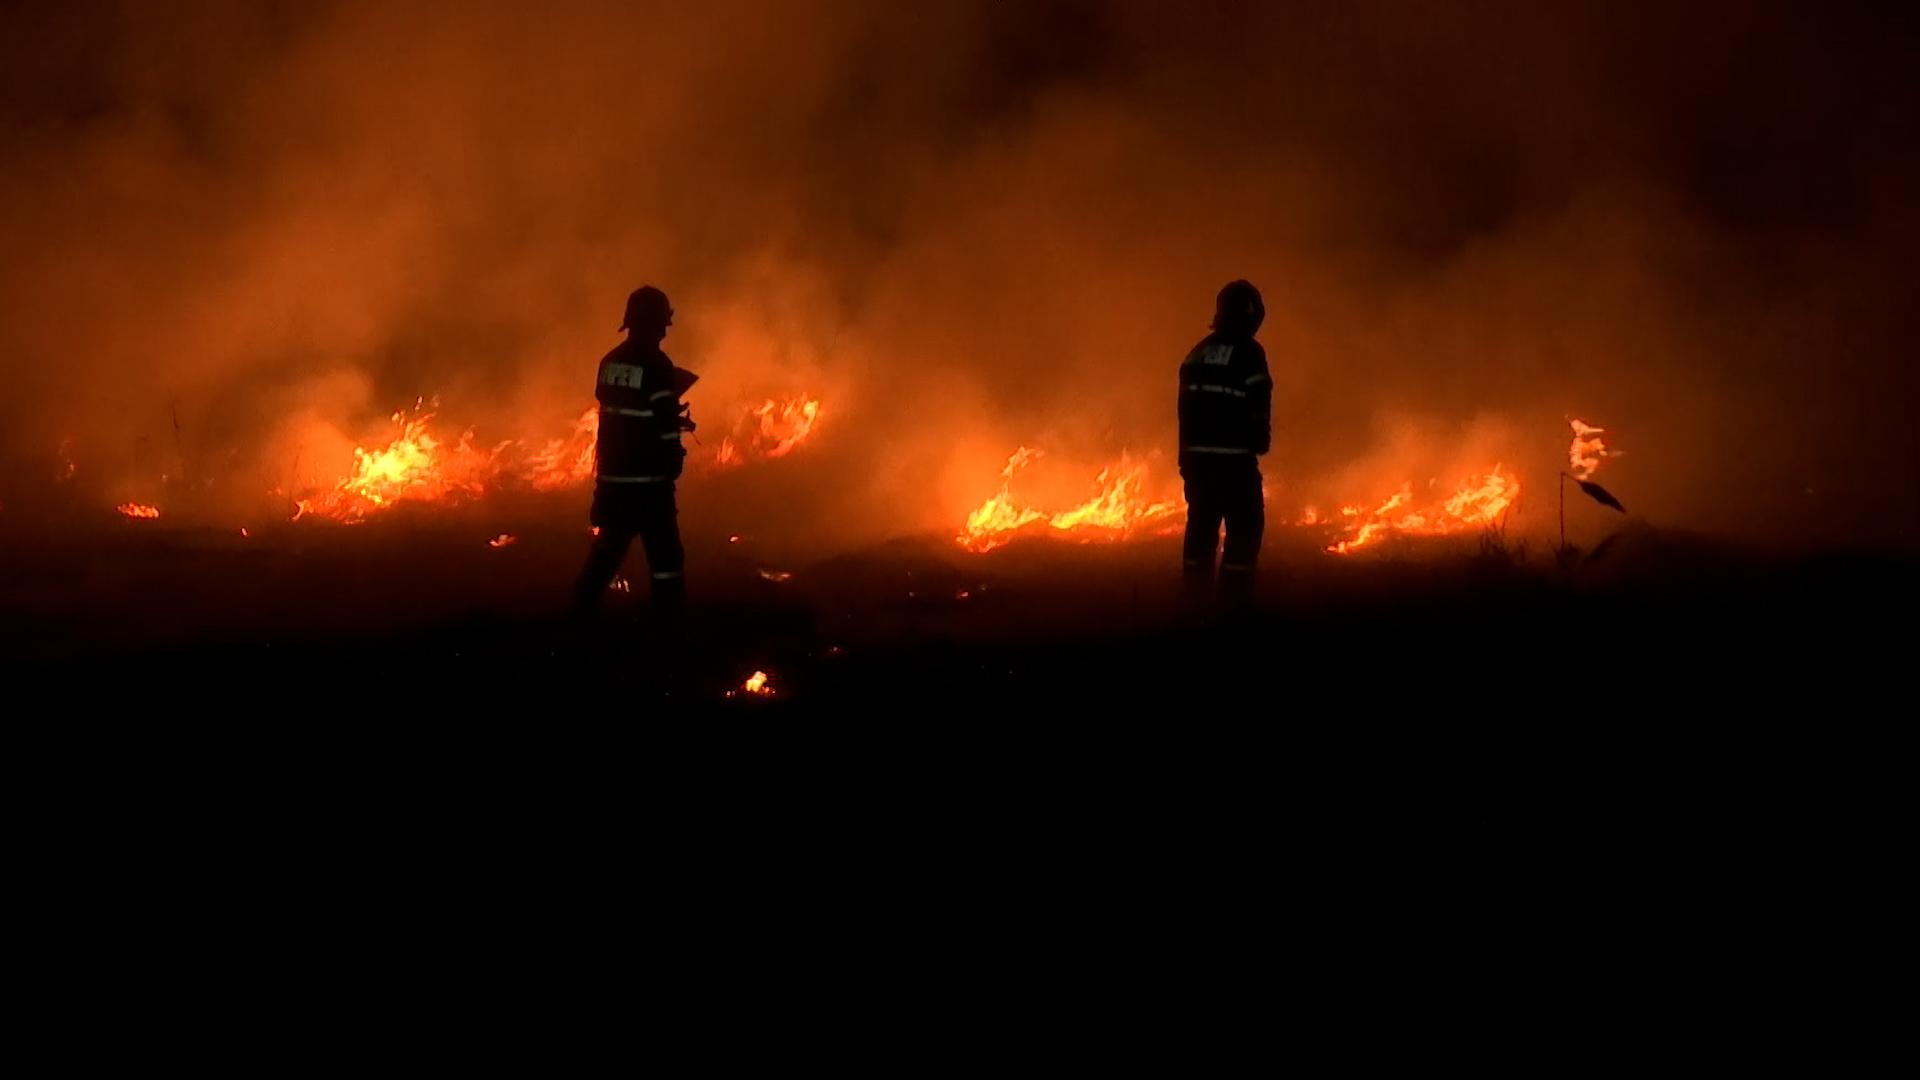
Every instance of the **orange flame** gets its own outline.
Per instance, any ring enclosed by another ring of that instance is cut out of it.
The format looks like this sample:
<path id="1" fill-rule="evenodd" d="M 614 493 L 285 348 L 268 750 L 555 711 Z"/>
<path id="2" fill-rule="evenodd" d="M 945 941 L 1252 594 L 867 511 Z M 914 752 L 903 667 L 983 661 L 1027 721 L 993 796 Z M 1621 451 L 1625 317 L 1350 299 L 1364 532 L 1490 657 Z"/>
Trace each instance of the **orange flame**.
<path id="1" fill-rule="evenodd" d="M 1604 459 L 1618 455 L 1617 451 L 1609 450 L 1605 441 L 1599 437 L 1606 429 L 1588 425 L 1580 419 L 1570 419 L 1569 423 L 1574 434 L 1569 451 L 1571 474 L 1574 478 L 1582 480 L 1589 479 L 1598 469 Z"/>
<path id="2" fill-rule="evenodd" d="M 757 669 L 748 677 L 739 691 L 727 691 L 726 696 L 731 697 L 743 692 L 750 695 L 763 696 L 774 696 L 776 692 L 770 683 L 770 675 L 766 672 Z"/>
<path id="3" fill-rule="evenodd" d="M 487 547 L 495 549 L 504 548 L 517 542 L 517 536 L 503 532 L 487 541 Z"/>
<path id="4" fill-rule="evenodd" d="M 128 502 L 115 507 L 119 513 L 130 518 L 143 519 L 157 519 L 160 515 L 160 511 L 155 507 L 143 504 Z"/>
<path id="5" fill-rule="evenodd" d="M 811 435 L 820 415 L 822 403 L 819 399 L 803 393 L 780 400 L 769 398 L 759 405 L 748 409 L 736 422 L 731 433 L 722 439 L 713 459 L 715 464 L 724 467 L 742 464 L 750 460 L 769 460 L 786 456 Z"/>
<path id="6" fill-rule="evenodd" d="M 985 552 L 1009 542 L 1014 532 L 1045 516 L 1039 511 L 1015 505 L 1010 494 L 1010 487 L 1013 475 L 1041 453 L 1023 446 L 1016 449 L 1001 472 L 1002 481 L 1000 491 L 968 515 L 964 532 L 956 538 L 957 542 L 975 552 Z"/>
<path id="7" fill-rule="evenodd" d="M 597 406 L 582 412 L 565 435 L 538 443 L 510 438 L 486 450 L 474 445 L 472 428 L 450 442 L 436 433 L 433 425 L 437 403 L 416 402 L 412 409 L 397 410 L 389 419 L 393 428 L 384 439 L 354 448 L 355 470 L 327 490 L 295 500 L 294 520 L 311 515 L 353 524 L 405 502 L 451 503 L 483 496 L 502 484 L 520 484 L 541 492 L 562 491 L 593 479 L 599 414 Z M 782 402 L 770 399 L 746 412 L 714 457 L 720 466 L 784 457 L 811 434 L 821 412 L 820 400 L 802 394 Z"/>
<path id="8" fill-rule="evenodd" d="M 590 406 L 575 422 L 568 435 L 547 441 L 539 452 L 529 455 L 522 469 L 529 484 L 538 491 L 560 490 L 590 480 L 594 474 L 599 408 Z"/>
<path id="9" fill-rule="evenodd" d="M 1001 489 L 968 515 L 963 531 L 955 541 L 972 552 L 983 553 L 1010 542 L 1020 531 L 1043 520 L 1053 529 L 1082 541 L 1126 539 L 1148 528 L 1171 526 L 1184 514 L 1178 501 L 1151 501 L 1145 494 L 1147 466 L 1124 453 L 1114 462 L 1102 469 L 1095 479 L 1096 493 L 1080 505 L 1050 514 L 1015 502 L 1010 490 L 1014 475 L 1042 453 L 1022 446 L 1011 456 L 1001 472 Z"/>
<path id="10" fill-rule="evenodd" d="M 472 429 L 465 431 L 455 443 L 446 444 L 430 430 L 434 414 L 417 402 L 411 416 L 406 409 L 396 411 L 390 419 L 400 429 L 387 445 L 376 450 L 355 447 L 356 469 L 331 490 L 314 497 L 297 500 L 294 521 L 311 513 L 353 523 L 404 501 L 449 502 L 482 494 L 497 471 L 496 454 L 477 450 L 471 445 Z"/>
<path id="11" fill-rule="evenodd" d="M 1345 535 L 1324 549 L 1331 554 L 1346 554 L 1393 534 L 1438 536 L 1497 526 L 1520 496 L 1520 481 L 1497 464 L 1486 474 L 1467 478 L 1453 495 L 1436 505 L 1415 507 L 1411 481 L 1404 484 L 1376 508 L 1369 511 L 1357 506 L 1342 506 L 1338 518 Z M 1318 514 L 1310 508 L 1300 524 L 1316 524 Z"/>

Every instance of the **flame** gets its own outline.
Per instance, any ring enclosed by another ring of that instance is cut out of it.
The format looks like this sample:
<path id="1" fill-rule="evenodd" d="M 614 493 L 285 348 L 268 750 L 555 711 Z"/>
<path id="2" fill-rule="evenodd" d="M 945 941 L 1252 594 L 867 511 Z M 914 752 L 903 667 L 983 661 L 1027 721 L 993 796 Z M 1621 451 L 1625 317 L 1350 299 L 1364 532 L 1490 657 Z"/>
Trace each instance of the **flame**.
<path id="1" fill-rule="evenodd" d="M 1574 434 L 1569 451 L 1571 474 L 1576 479 L 1587 480 L 1598 470 L 1604 458 L 1619 456 L 1617 451 L 1609 450 L 1605 441 L 1599 437 L 1606 429 L 1589 425 L 1578 418 L 1568 420 Z"/>
<path id="2" fill-rule="evenodd" d="M 529 484 L 537 491 L 562 490 L 593 478 L 599 413 L 597 406 L 588 408 L 575 422 L 568 435 L 547 441 L 539 452 L 527 456 L 522 470 Z"/>
<path id="3" fill-rule="evenodd" d="M 821 412 L 821 400 L 803 393 L 778 400 L 769 397 L 759 405 L 748 408 L 736 421 L 730 434 L 724 437 L 714 455 L 714 464 L 723 467 L 739 465 L 751 460 L 769 460 L 786 456 L 811 435 Z"/>
<path id="4" fill-rule="evenodd" d="M 766 671 L 756 670 L 747 678 L 739 691 L 728 690 L 725 696 L 730 697 L 743 692 L 750 695 L 763 696 L 774 696 L 775 691 L 770 682 L 770 676 Z"/>
<path id="5" fill-rule="evenodd" d="M 481 497 L 504 485 L 520 485 L 541 492 L 559 491 L 592 481 L 599 416 L 597 405 L 582 412 L 564 435 L 539 442 L 509 438 L 487 449 L 475 445 L 471 427 L 450 441 L 435 430 L 436 402 L 416 401 L 413 407 L 392 413 L 387 434 L 354 448 L 355 470 L 330 488 L 295 500 L 294 520 L 313 515 L 353 525 L 404 502 L 449 504 Z M 780 402 L 772 398 L 746 412 L 715 455 L 716 464 L 725 465 L 784 457 L 810 435 L 822 410 L 819 399 L 802 394 Z"/>
<path id="6" fill-rule="evenodd" d="M 143 504 L 130 502 L 121 504 L 116 507 L 119 513 L 130 518 L 143 519 L 157 519 L 160 515 L 160 511 L 155 507 Z"/>
<path id="7" fill-rule="evenodd" d="M 58 453 L 60 460 L 60 467 L 57 473 L 56 482 L 63 483 L 71 480 L 78 470 L 71 456 L 71 438 L 61 438 L 58 449 Z"/>
<path id="8" fill-rule="evenodd" d="M 1466 478 L 1454 494 L 1438 504 L 1417 508 L 1410 481 L 1402 484 L 1400 488 L 1372 510 L 1352 505 L 1340 507 L 1337 524 L 1346 534 L 1324 549 L 1331 554 L 1345 554 L 1394 534 L 1432 536 L 1453 534 L 1497 526 L 1518 499 L 1522 485 L 1498 463 L 1488 473 Z M 1311 507 L 1299 523 L 1309 525 L 1317 523 L 1318 515 Z"/>
<path id="9" fill-rule="evenodd" d="M 1014 532 L 1045 516 L 1038 511 L 1015 506 L 1009 492 L 1013 475 L 1041 453 L 1023 446 L 1016 449 L 1001 472 L 1002 482 L 999 492 L 968 515 L 964 532 L 956 538 L 957 542 L 975 552 L 985 552 L 1009 542 Z"/>
<path id="10" fill-rule="evenodd" d="M 487 541 L 487 547 L 495 549 L 504 548 L 517 542 L 517 536 L 503 532 Z"/>
<path id="11" fill-rule="evenodd" d="M 1096 493 L 1082 504 L 1050 514 L 1016 502 L 1010 491 L 1014 476 L 1042 453 L 1023 446 L 1016 449 L 1001 472 L 1001 489 L 968 515 L 963 531 L 955 541 L 972 552 L 983 553 L 1008 543 L 1022 530 L 1043 520 L 1051 528 L 1083 541 L 1124 539 L 1150 527 L 1172 525 L 1184 512 L 1178 501 L 1153 501 L 1145 496 L 1147 465 L 1124 453 L 1095 477 Z"/>
<path id="12" fill-rule="evenodd" d="M 250 534 L 247 528 L 241 527 L 239 530 L 239 534 L 241 538 L 249 538 Z"/>
<path id="13" fill-rule="evenodd" d="M 399 430 L 385 446 L 371 450 L 363 446 L 355 448 L 356 469 L 332 489 L 316 496 L 297 500 L 294 520 L 312 514 L 354 523 L 404 501 L 451 502 L 483 494 L 498 471 L 498 448 L 492 453 L 473 448 L 470 428 L 453 443 L 446 443 L 431 430 L 434 414 L 417 401 L 413 410 L 397 410 L 389 419 Z"/>
<path id="14" fill-rule="evenodd" d="M 764 580 L 777 583 L 783 583 L 793 580 L 794 574 L 789 571 L 762 569 L 757 574 Z"/>

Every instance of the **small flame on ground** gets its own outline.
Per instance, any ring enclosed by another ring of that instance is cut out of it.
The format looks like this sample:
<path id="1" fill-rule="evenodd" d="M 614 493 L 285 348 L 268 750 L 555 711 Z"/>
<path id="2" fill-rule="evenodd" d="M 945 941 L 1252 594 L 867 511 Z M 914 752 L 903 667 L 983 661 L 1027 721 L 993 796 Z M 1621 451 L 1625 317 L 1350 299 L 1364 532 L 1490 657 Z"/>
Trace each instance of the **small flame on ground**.
<path id="1" fill-rule="evenodd" d="M 774 696 L 775 691 L 770 682 L 770 676 L 766 671 L 755 670 L 745 681 L 741 689 L 737 691 L 729 690 L 725 696 L 732 697 L 739 693 L 760 696 Z"/>
<path id="2" fill-rule="evenodd" d="M 608 590 L 623 593 L 630 593 L 630 585 L 628 579 L 623 576 L 616 576 L 608 585 Z"/>
<path id="3" fill-rule="evenodd" d="M 1098 473 L 1094 482 L 1098 490 L 1091 498 L 1076 506 L 1050 514 L 1016 502 L 1010 490 L 1014 476 L 1042 453 L 1022 446 L 1015 451 L 1001 471 L 1001 490 L 968 515 L 963 532 L 955 538 L 962 547 L 979 554 L 1009 543 L 1018 532 L 1043 521 L 1053 529 L 1084 541 L 1126 539 L 1146 529 L 1171 526 L 1183 516 L 1185 510 L 1177 500 L 1153 501 L 1145 496 L 1147 463 L 1135 460 L 1125 453 Z"/>
<path id="4" fill-rule="evenodd" d="M 517 542 L 517 536 L 503 532 L 487 541 L 487 547 L 495 549 L 504 548 Z"/>
<path id="5" fill-rule="evenodd" d="M 794 578 L 793 572 L 767 569 L 762 569 L 758 571 L 760 577 L 771 582 L 782 583 L 790 581 Z"/>
<path id="6" fill-rule="evenodd" d="M 119 513 L 130 518 L 143 519 L 156 519 L 160 516 L 160 512 L 157 508 L 149 505 L 130 502 L 118 505 L 116 508 Z"/>
<path id="7" fill-rule="evenodd" d="M 242 526 L 239 530 L 239 535 L 243 538 L 249 538 L 250 534 L 248 529 Z"/>

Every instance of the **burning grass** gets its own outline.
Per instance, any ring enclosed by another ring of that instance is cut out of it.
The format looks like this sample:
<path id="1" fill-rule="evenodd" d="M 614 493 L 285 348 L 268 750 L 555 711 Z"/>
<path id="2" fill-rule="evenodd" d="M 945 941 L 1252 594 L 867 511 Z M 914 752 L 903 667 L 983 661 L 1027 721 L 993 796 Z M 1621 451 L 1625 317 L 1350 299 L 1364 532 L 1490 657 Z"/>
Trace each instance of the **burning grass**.
<path id="1" fill-rule="evenodd" d="M 1176 499 L 1154 500 L 1145 494 L 1148 484 L 1148 465 L 1124 453 L 1099 471 L 1093 482 L 1094 493 L 1082 503 L 1051 513 L 1020 502 L 1011 491 L 1016 474 L 1042 455 L 1040 451 L 1021 446 L 1011 455 L 1001 473 L 1001 490 L 969 514 L 956 542 L 969 551 L 984 554 L 1026 533 L 1048 533 L 1085 542 L 1123 540 L 1143 533 L 1164 532 L 1178 527 L 1185 510 Z"/>
<path id="2" fill-rule="evenodd" d="M 471 426 L 450 437 L 438 423 L 439 402 L 419 401 L 390 415 L 386 430 L 355 446 L 353 470 L 330 486 L 295 497 L 293 520 L 316 517 L 353 525 L 405 503 L 457 505 L 509 488 L 546 492 L 566 490 L 592 481 L 599 415 L 596 407 L 585 410 L 564 434 L 543 440 L 511 438 L 482 446 Z M 744 409 L 717 449 L 701 458 L 710 467 L 723 468 L 786 458 L 812 436 L 823 407 L 819 398 L 802 394 Z"/>

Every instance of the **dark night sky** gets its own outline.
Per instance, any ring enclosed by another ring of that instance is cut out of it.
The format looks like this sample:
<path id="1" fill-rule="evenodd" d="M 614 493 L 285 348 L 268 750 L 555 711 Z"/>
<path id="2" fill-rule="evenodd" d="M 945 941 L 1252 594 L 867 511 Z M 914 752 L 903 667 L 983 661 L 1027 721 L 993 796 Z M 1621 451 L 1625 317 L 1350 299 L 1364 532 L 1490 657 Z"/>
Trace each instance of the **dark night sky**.
<path id="1" fill-rule="evenodd" d="M 1019 442 L 1087 456 L 1166 442 L 1169 369 L 1202 328 L 1217 284 L 1246 275 L 1267 289 L 1280 394 L 1275 469 L 1302 500 L 1498 457 L 1550 479 L 1569 414 L 1606 424 L 1629 450 L 1612 475 L 1640 511 L 1661 522 L 1772 537 L 1913 541 L 1919 520 L 1907 416 L 1915 402 L 1916 93 L 1913 18 L 1881 5 L 1730 3 L 939 3 L 465 4 L 239 3 L 11 5 L 0 50 L 0 218 L 11 254 L 0 274 L 0 454 L 28 463 L 69 437 L 100 476 L 125 471 L 128 432 L 159 432 L 168 399 L 180 401 L 210 456 L 278 458 L 296 425 L 357 426 L 422 392 L 521 430 L 567 414 L 585 367 L 610 343 L 620 295 L 644 278 L 667 285 L 684 316 L 671 345 L 722 392 L 792 379 L 828 388 L 843 420 L 824 467 L 859 471 L 859 483 L 821 484 L 817 505 L 848 531 L 885 526 L 846 508 L 881 503 L 939 521 Z"/>

